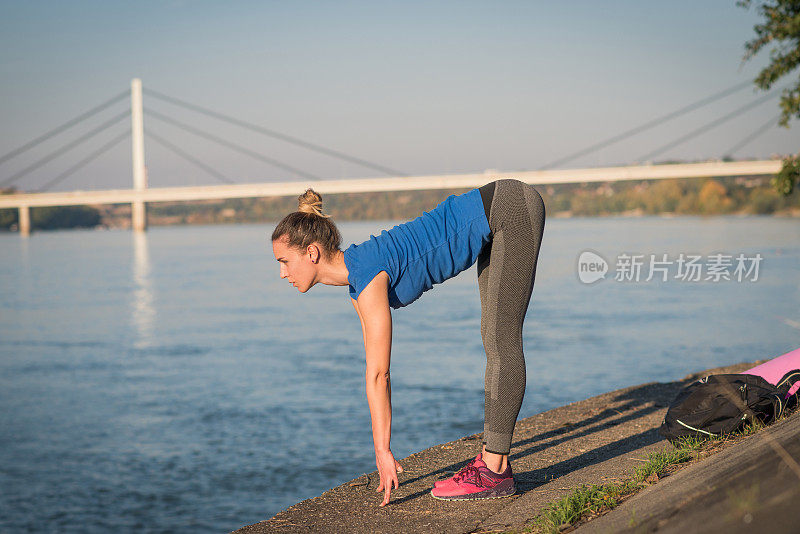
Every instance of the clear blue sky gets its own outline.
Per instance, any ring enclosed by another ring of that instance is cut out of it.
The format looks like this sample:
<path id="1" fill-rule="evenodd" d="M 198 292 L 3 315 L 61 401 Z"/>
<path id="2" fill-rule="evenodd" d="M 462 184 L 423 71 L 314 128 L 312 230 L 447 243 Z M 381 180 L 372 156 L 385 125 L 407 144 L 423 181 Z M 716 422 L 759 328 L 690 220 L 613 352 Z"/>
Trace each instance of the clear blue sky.
<path id="1" fill-rule="evenodd" d="M 564 155 L 755 76 L 766 56 L 742 65 L 743 43 L 752 37 L 757 13 L 736 7 L 734 0 L 515 2 L 211 2 L 178 0 L 169 2 L 48 1 L 0 3 L 0 156 L 129 87 L 131 78 L 140 77 L 146 87 L 411 174 L 534 169 Z M 376 176 L 380 173 L 313 153 L 145 98 L 147 106 L 325 178 Z M 757 98 L 749 88 L 689 116 L 570 163 L 569 167 L 631 164 L 654 149 Z M 296 177 L 146 117 L 145 129 L 169 140 L 236 181 L 287 180 Z M 681 144 L 657 159 L 717 158 L 779 112 L 775 99 L 688 143 Z M 130 187 L 130 149 L 127 141 L 63 182 L 56 189 Z M 145 152 L 151 186 L 216 183 L 214 179 L 148 139 Z M 789 130 L 774 128 L 733 155 L 740 158 L 795 152 L 800 145 L 800 124 Z M 85 146 L 50 163 L 18 182 L 20 188 L 35 189 L 126 128 L 122 123 Z M 127 107 L 123 101 L 89 123 L 0 166 L 0 181 Z"/>

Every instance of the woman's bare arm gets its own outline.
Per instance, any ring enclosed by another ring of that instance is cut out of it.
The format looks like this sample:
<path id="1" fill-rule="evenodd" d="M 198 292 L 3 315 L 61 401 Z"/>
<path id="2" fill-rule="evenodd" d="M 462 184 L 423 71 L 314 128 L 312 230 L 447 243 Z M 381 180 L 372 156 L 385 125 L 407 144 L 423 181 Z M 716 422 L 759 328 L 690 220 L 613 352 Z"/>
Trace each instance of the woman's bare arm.
<path id="1" fill-rule="evenodd" d="M 391 315 L 388 303 L 388 275 L 382 272 L 377 275 L 361 293 L 357 302 L 363 327 L 366 358 L 366 389 L 373 425 L 373 436 L 376 450 L 389 450 L 391 420 L 390 371 L 391 338 L 392 328 Z"/>
<path id="2" fill-rule="evenodd" d="M 388 299 L 388 290 L 389 276 L 384 272 L 380 272 L 365 288 L 353 304 L 361 320 L 366 354 L 366 393 L 372 421 L 373 438 L 376 456 L 376 463 L 382 480 L 378 490 L 385 490 L 384 506 L 388 502 L 392 486 L 397 487 L 397 465 L 390 450 L 391 430 L 391 399 L 390 364 L 392 333 L 392 322 Z"/>

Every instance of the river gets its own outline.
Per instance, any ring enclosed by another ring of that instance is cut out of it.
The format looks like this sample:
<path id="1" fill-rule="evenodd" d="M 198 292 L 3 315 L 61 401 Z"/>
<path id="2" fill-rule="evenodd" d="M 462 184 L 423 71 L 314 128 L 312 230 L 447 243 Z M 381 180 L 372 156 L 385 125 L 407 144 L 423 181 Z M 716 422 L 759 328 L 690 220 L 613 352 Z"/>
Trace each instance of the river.
<path id="1" fill-rule="evenodd" d="M 0 482 L 0 530 L 7 532 L 225 532 L 268 518 L 283 509 L 375 468 L 363 382 L 364 359 L 360 325 L 344 287 L 315 287 L 304 295 L 280 278 L 268 240 L 272 225 L 153 227 L 144 236 L 122 231 L 36 232 L 30 239 L 0 233 Z M 766 216 L 548 219 L 524 335 L 528 374 L 522 417 L 617 388 L 650 381 L 670 381 L 704 368 L 775 356 L 800 346 L 800 220 Z M 393 314 L 393 450 L 398 459 L 424 448 L 482 430 L 484 356 L 480 335 L 480 306 L 474 266 Z M 394 225 L 397 221 L 341 222 L 345 246 Z M 585 284 L 579 276 L 579 257 L 583 251 L 584 277 L 607 264 L 606 278 Z M 699 281 L 692 281 L 688 264 L 700 265 Z"/>

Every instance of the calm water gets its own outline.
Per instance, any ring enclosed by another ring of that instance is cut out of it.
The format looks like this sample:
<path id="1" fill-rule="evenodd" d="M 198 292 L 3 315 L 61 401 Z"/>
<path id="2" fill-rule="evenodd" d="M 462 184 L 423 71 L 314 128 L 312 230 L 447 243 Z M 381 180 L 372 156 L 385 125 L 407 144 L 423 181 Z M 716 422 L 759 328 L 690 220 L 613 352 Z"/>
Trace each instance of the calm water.
<path id="1" fill-rule="evenodd" d="M 83 532 L 225 532 L 267 518 L 290 505 L 374 469 L 368 409 L 363 391 L 364 356 L 359 323 L 344 287 L 316 287 L 304 296 L 280 278 L 267 241 L 271 226 L 155 227 L 143 237 L 120 231 L 39 233 L 24 241 L 14 234 L 0 234 L 0 531 Z M 528 381 L 521 417 L 612 389 L 654 380 L 668 381 L 703 368 L 778 355 L 800 345 L 800 220 L 755 218 L 552 219 L 547 224 L 534 293 L 525 328 Z M 482 430 L 484 356 L 479 332 L 480 308 L 474 267 L 394 313 L 393 378 L 393 449 L 398 459 L 429 446 Z M 624 282 L 613 281 L 616 258 L 622 252 L 646 254 L 762 255 L 757 281 L 692 283 L 679 280 Z M 597 252 L 611 264 L 610 276 L 592 285 L 581 284 L 576 274 L 578 254 L 587 248 Z M 358 242 L 395 222 L 341 223 L 345 243 Z"/>

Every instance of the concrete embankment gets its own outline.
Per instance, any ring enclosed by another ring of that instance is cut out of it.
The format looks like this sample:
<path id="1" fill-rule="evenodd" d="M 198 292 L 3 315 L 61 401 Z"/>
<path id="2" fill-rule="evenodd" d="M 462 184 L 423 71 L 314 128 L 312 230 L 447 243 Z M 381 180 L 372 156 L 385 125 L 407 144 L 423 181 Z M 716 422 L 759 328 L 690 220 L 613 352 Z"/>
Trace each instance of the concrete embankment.
<path id="1" fill-rule="evenodd" d="M 519 492 L 513 497 L 485 501 L 449 502 L 432 499 L 430 490 L 436 480 L 447 478 L 466 464 L 480 449 L 480 433 L 433 447 L 400 460 L 405 472 L 399 475 L 400 487 L 393 492 L 391 504 L 380 509 L 382 495 L 375 492 L 378 483 L 377 472 L 372 472 L 284 510 L 270 519 L 236 530 L 237 534 L 277 532 L 328 532 L 387 533 L 438 532 L 459 533 L 500 531 L 525 527 L 545 506 L 583 484 L 594 484 L 622 480 L 650 453 L 669 445 L 657 432 L 667 407 L 680 389 L 693 380 L 711 373 L 740 372 L 751 367 L 753 363 L 744 363 L 693 374 L 680 381 L 639 385 L 604 394 L 541 413 L 517 422 L 510 456 Z"/>
<path id="2" fill-rule="evenodd" d="M 576 530 L 576 534 L 606 534 L 652 532 L 668 534 L 703 533 L 749 534 L 755 532 L 798 532 L 800 528 L 800 463 L 800 412 L 795 414 L 763 430 L 737 446 L 728 448 L 700 462 L 691 465 L 647 488 L 607 514 L 587 523 Z"/>

